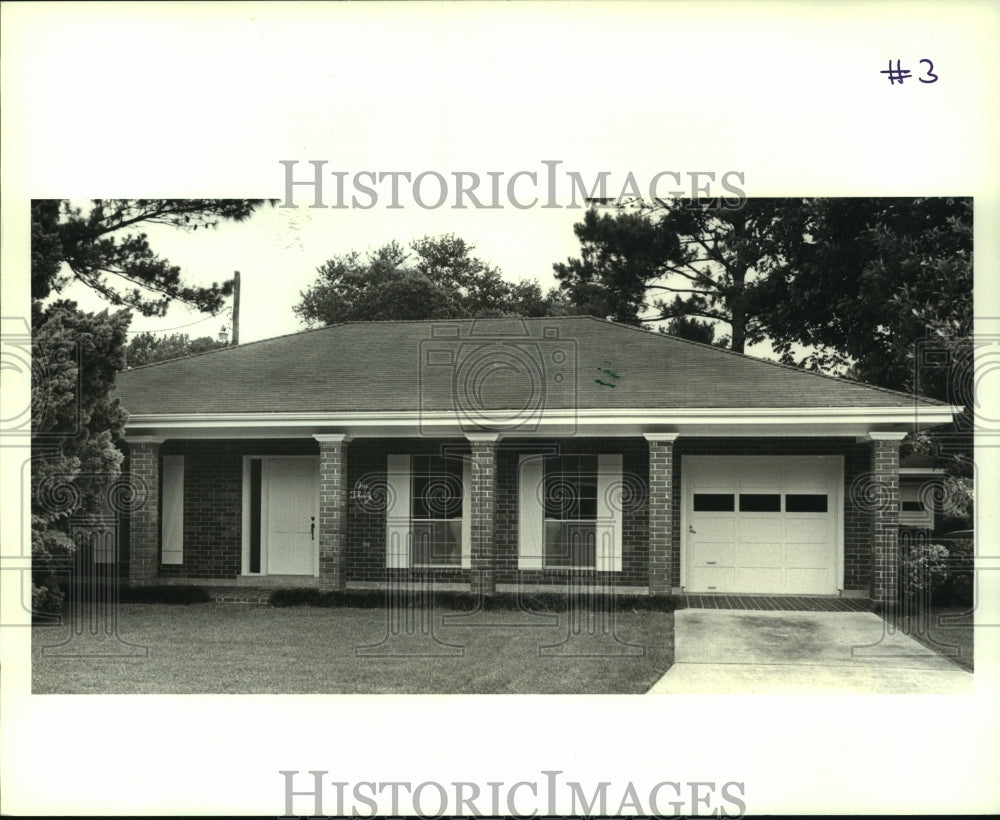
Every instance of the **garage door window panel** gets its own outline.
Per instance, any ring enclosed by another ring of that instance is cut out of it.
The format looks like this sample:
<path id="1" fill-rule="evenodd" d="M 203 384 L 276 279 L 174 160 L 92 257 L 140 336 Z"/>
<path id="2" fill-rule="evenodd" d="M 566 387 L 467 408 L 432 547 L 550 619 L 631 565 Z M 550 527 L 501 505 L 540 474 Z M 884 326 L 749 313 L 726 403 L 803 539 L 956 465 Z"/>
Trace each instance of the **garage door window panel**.
<path id="1" fill-rule="evenodd" d="M 733 512 L 735 508 L 735 496 L 731 493 L 726 494 L 714 493 L 695 493 L 693 500 L 693 510 L 696 512 Z"/>
<path id="2" fill-rule="evenodd" d="M 739 512 L 776 513 L 781 512 L 781 495 L 777 493 L 772 494 L 746 493 L 740 493 Z"/>
<path id="3" fill-rule="evenodd" d="M 828 496 L 825 494 L 787 494 L 785 498 L 785 511 L 791 513 L 811 513 L 824 514 L 828 512 Z"/>

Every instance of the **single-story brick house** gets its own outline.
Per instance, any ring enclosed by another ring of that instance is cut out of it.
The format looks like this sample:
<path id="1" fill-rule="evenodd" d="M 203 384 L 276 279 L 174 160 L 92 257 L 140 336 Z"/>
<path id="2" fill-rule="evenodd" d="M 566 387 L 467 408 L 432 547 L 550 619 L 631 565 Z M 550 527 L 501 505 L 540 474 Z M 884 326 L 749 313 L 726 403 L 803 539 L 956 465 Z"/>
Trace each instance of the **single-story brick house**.
<path id="1" fill-rule="evenodd" d="M 390 579 L 420 579 L 486 593 L 528 585 L 594 584 L 634 593 L 737 593 L 855 595 L 884 601 L 893 598 L 899 505 L 899 444 L 907 432 L 949 423 L 959 408 L 589 317 L 409 322 L 345 323 L 129 370 L 119 376 L 116 394 L 128 412 L 126 465 L 145 498 L 129 520 L 121 564 L 131 583 L 178 581 L 259 585 L 313 585 L 324 590 L 378 586 Z"/>

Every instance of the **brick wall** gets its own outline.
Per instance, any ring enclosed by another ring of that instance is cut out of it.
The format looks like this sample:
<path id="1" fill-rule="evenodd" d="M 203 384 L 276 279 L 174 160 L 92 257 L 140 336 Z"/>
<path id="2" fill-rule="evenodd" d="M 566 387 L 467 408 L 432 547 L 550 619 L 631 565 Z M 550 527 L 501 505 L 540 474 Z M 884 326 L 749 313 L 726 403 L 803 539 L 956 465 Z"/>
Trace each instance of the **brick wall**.
<path id="1" fill-rule="evenodd" d="M 498 448 L 497 463 L 497 502 L 495 519 L 496 580 L 504 584 L 564 584 L 569 576 L 582 583 L 608 584 L 611 575 L 616 585 L 646 586 L 648 567 L 648 502 L 646 497 L 649 458 L 645 439 L 621 438 L 608 439 L 502 440 Z M 620 573 L 582 573 L 578 570 L 535 570 L 524 572 L 518 570 L 518 464 L 520 454 L 536 452 L 548 448 L 561 455 L 621 453 L 623 457 L 623 479 L 626 492 L 623 502 L 622 569 Z"/>
<path id="2" fill-rule="evenodd" d="M 534 440 L 501 440 L 496 447 L 496 476 L 492 539 L 494 578 L 495 583 L 563 584 L 570 574 L 577 581 L 602 582 L 597 576 L 611 573 L 590 573 L 591 577 L 574 570 L 548 570 L 523 573 L 518 570 L 518 501 L 517 470 L 519 455 L 545 448 L 565 454 L 622 453 L 626 486 L 635 490 L 624 512 L 622 573 L 613 573 L 615 584 L 645 586 L 647 582 L 648 548 L 647 543 L 648 507 L 645 496 L 648 465 L 648 454 L 645 439 L 625 439 L 541 441 Z M 376 582 L 385 580 L 385 497 L 370 503 L 358 497 L 348 502 L 345 566 L 347 581 Z M 472 445 L 465 439 L 447 440 L 406 439 L 397 441 L 359 440 L 351 441 L 348 462 L 348 491 L 364 482 L 370 487 L 384 487 L 386 479 L 386 460 L 389 453 L 438 454 L 442 452 L 472 454 Z M 468 569 L 436 568 L 392 571 L 393 577 L 433 579 L 437 581 L 471 584 L 472 574 Z"/>
<path id="3" fill-rule="evenodd" d="M 390 440 L 384 439 L 355 439 L 349 444 L 347 464 L 347 503 L 344 565 L 346 580 L 350 582 L 381 582 L 386 580 L 388 572 L 395 579 L 420 579 L 469 585 L 471 576 L 470 570 L 459 568 L 442 568 L 387 571 L 386 566 L 386 480 L 387 458 L 389 454 L 432 455 L 454 454 L 457 459 L 470 453 L 470 443 L 463 438 L 448 440 L 413 439 Z M 372 494 L 369 498 L 357 491 L 365 484 Z"/>
<path id="4" fill-rule="evenodd" d="M 154 490 L 147 506 L 131 517 L 130 578 L 155 578 L 141 543 L 159 544 L 158 454 L 185 455 L 185 540 L 183 565 L 161 565 L 157 554 L 152 565 L 164 577 L 231 578 L 240 573 L 242 541 L 242 460 L 244 455 L 320 455 L 320 446 L 314 439 L 230 441 L 167 441 L 155 456 L 151 444 L 130 448 L 130 464 Z M 518 570 L 518 503 L 517 466 L 520 453 L 537 452 L 544 446 L 565 454 L 622 453 L 626 484 L 635 490 L 623 513 L 622 573 L 613 573 L 615 585 L 649 585 L 649 443 L 643 438 L 610 438 L 606 439 L 500 440 L 496 455 L 496 490 L 493 526 L 494 574 L 495 583 L 560 584 L 572 573 L 575 580 L 602 582 L 595 571 L 589 579 L 572 570 L 542 570 L 523 573 Z M 891 454 L 884 453 L 873 466 L 871 444 L 831 438 L 769 439 L 746 440 L 680 437 L 673 445 L 672 458 L 653 470 L 670 469 L 672 478 L 669 553 L 670 586 L 680 585 L 680 473 L 685 455 L 845 455 L 845 588 L 868 591 L 872 584 L 873 515 L 867 508 L 850 502 L 852 481 L 874 468 L 892 471 Z M 471 444 L 463 438 L 451 440 L 407 439 L 403 440 L 363 439 L 351 441 L 347 448 L 345 531 L 343 541 L 343 582 L 379 582 L 385 580 L 385 504 L 378 500 L 378 487 L 385 488 L 387 456 L 391 453 L 438 454 L 445 452 L 469 455 Z M 471 584 L 471 571 L 459 568 L 392 571 L 395 576 Z M 374 502 L 352 493 L 362 482 L 377 491 Z M 898 469 L 898 442 L 894 444 Z"/>

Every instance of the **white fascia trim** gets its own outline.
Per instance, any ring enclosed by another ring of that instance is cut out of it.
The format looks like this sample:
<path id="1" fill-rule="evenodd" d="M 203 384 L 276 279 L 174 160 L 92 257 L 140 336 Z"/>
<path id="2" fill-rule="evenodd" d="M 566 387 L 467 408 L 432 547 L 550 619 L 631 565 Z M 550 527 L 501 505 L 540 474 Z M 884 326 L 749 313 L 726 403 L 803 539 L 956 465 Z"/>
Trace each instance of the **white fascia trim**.
<path id="1" fill-rule="evenodd" d="M 583 422 L 613 426 L 642 424 L 674 426 L 694 422 L 699 425 L 726 424 L 845 424 L 849 423 L 908 424 L 918 421 L 923 425 L 949 423 L 964 408 L 957 406 L 884 407 L 882 408 L 858 407 L 830 408 L 728 408 L 558 410 L 546 413 L 537 423 L 541 427 Z M 305 413 L 164 413 L 132 414 L 127 425 L 133 429 L 154 426 L 161 429 L 259 427 L 365 426 L 369 425 L 410 427 L 418 423 L 423 427 L 452 427 L 458 424 L 469 424 L 470 420 L 452 411 L 421 412 L 417 411 L 375 411 L 371 412 Z M 477 420 L 496 423 L 498 427 L 518 416 L 514 411 L 477 414 Z"/>

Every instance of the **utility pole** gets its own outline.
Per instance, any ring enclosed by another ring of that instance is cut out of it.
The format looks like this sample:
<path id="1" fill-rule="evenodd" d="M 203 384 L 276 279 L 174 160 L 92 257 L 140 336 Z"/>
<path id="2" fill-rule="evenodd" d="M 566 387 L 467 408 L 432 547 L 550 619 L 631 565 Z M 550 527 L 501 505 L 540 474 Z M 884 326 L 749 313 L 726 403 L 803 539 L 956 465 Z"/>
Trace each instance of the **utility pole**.
<path id="1" fill-rule="evenodd" d="M 235 270 L 234 279 L 232 323 L 232 345 L 235 346 L 239 344 L 239 323 L 240 301 L 240 272 Z"/>

